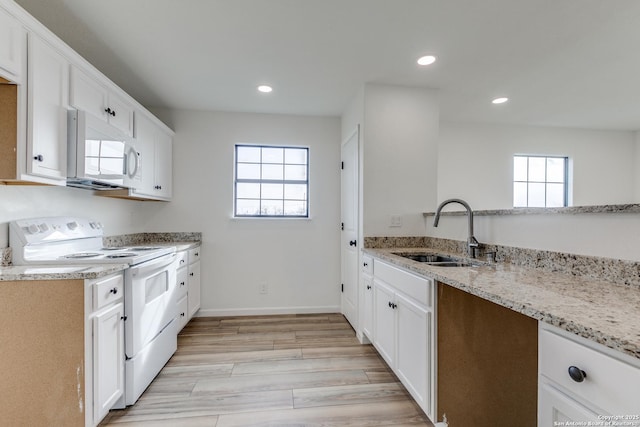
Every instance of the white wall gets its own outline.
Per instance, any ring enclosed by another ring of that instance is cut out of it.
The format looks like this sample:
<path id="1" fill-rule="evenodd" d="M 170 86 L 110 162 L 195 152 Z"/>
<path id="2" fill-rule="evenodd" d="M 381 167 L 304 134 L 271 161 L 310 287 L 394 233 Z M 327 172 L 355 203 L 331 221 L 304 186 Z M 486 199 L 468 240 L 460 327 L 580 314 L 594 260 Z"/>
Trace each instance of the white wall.
<path id="1" fill-rule="evenodd" d="M 635 197 L 638 170 L 635 166 L 638 153 L 635 133 L 619 131 L 600 131 L 573 129 L 451 123 L 441 123 L 440 132 L 438 186 L 438 201 L 454 197 L 465 199 L 476 210 L 512 208 L 512 155 L 517 153 L 569 155 L 574 161 L 574 205 L 594 205 L 631 203 L 640 199 Z M 640 261 L 640 247 L 637 243 L 640 227 L 637 214 L 596 214 L 562 215 L 546 215 L 475 216 L 475 235 L 479 242 L 535 249 Z M 426 231 L 428 236 L 467 240 L 467 216 L 443 216 L 437 229 L 432 226 L 433 217 L 427 218 Z M 449 210 L 461 210 L 459 206 L 453 204 Z"/>
<path id="2" fill-rule="evenodd" d="M 573 206 L 634 203 L 640 199 L 635 197 L 635 136 L 633 132 L 617 131 L 604 131 L 527 126 L 512 126 L 445 122 L 440 124 L 440 132 L 438 156 L 438 202 L 454 197 L 466 200 L 474 210 L 495 209 L 509 209 L 513 207 L 513 154 L 535 154 L 568 156 L 573 165 Z"/>
<path id="3" fill-rule="evenodd" d="M 364 194 L 363 199 L 364 221 L 363 228 L 365 236 L 411 236 L 425 233 L 422 212 L 436 207 L 437 152 L 439 119 L 438 91 L 411 87 L 368 84 L 364 88 L 363 161 Z M 391 215 L 401 215 L 402 227 L 390 227 Z"/>
<path id="4" fill-rule="evenodd" d="M 153 112 L 176 131 L 173 154 L 174 198 L 164 209 L 148 213 L 146 228 L 173 231 L 201 231 L 203 235 L 202 266 L 202 315 L 248 314 L 317 311 L 339 311 L 340 287 L 339 223 L 340 219 L 340 119 L 334 118 L 190 111 L 174 111 L 158 109 Z M 233 219 L 233 164 L 235 143 L 255 143 L 305 145 L 310 147 L 310 219 Z M 257 290 L 261 281 L 268 284 L 269 293 L 261 296 Z"/>
<path id="5" fill-rule="evenodd" d="M 65 187 L 43 186 L 19 186 L 0 186 L 0 248 L 8 247 L 8 222 L 19 219 L 49 216 L 83 216 L 98 220 L 104 224 L 106 235 L 117 235 L 138 232 L 146 226 L 146 212 L 150 210 L 161 211 L 166 207 L 166 203 L 160 202 L 140 202 L 93 196 L 93 191 Z"/>

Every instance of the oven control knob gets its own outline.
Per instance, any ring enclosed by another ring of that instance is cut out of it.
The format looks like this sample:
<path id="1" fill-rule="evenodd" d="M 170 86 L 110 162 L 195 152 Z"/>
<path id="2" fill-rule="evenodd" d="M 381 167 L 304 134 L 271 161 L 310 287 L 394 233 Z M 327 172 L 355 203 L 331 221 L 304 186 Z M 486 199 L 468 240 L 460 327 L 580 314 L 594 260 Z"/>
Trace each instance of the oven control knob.
<path id="1" fill-rule="evenodd" d="M 43 232 L 49 231 L 49 228 L 47 224 L 45 223 L 43 223 L 38 226 L 40 231 Z"/>
<path id="2" fill-rule="evenodd" d="M 71 230 L 73 230 L 77 229 L 79 224 L 75 221 L 67 223 L 67 227 Z"/>
<path id="3" fill-rule="evenodd" d="M 36 224 L 32 224 L 28 226 L 28 229 L 29 233 L 34 234 L 38 233 L 39 231 L 39 229 L 37 225 Z"/>

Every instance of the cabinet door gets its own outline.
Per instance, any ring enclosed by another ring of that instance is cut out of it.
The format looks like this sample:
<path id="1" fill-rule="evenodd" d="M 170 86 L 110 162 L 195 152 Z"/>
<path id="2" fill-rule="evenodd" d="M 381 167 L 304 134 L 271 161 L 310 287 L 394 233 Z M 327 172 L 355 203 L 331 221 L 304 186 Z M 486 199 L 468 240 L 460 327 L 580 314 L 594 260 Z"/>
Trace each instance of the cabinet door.
<path id="1" fill-rule="evenodd" d="M 401 295 L 396 293 L 397 315 L 396 333 L 397 337 L 396 372 L 401 381 L 427 415 L 433 419 L 431 404 L 431 393 L 429 385 L 433 381 L 430 377 L 431 357 L 431 312 Z"/>
<path id="2" fill-rule="evenodd" d="M 155 164 L 155 187 L 157 196 L 167 199 L 171 198 L 172 194 L 172 137 L 158 130 L 157 129 Z"/>
<path id="3" fill-rule="evenodd" d="M 375 329 L 374 345 L 380 354 L 391 368 L 395 370 L 395 310 L 392 305 L 395 304 L 393 289 L 374 279 L 374 331 Z"/>
<path id="4" fill-rule="evenodd" d="M 575 423 L 584 422 L 586 426 L 589 421 L 595 422 L 599 421 L 597 414 L 591 411 L 544 381 L 539 382 L 538 409 L 538 419 L 537 423 L 538 427 L 543 427 L 565 425 L 569 425 L 569 421 Z M 598 425 L 594 422 L 593 425 Z"/>
<path id="5" fill-rule="evenodd" d="M 94 420 L 97 424 L 108 412 L 123 394 L 124 390 L 124 324 L 123 320 L 124 312 L 124 305 L 119 303 L 95 316 L 93 323 L 94 380 L 93 402 L 94 406 Z"/>
<path id="6" fill-rule="evenodd" d="M 22 27 L 19 21 L 2 9 L 0 9 L 0 70 L 0 75 L 4 75 L 17 83 L 21 74 L 22 52 Z M 2 69 L 7 73 L 1 73 Z"/>
<path id="7" fill-rule="evenodd" d="M 177 304 L 178 308 L 177 323 L 178 321 L 178 330 L 181 331 L 188 322 L 188 298 L 186 294 L 185 296 L 178 300 Z"/>
<path id="8" fill-rule="evenodd" d="M 75 66 L 71 66 L 70 93 L 70 104 L 77 109 L 82 110 L 94 116 L 107 121 L 109 117 L 106 112 L 107 104 L 107 88 L 102 85 L 95 79 Z"/>
<path id="9" fill-rule="evenodd" d="M 136 149 L 139 154 L 139 166 L 138 181 L 134 183 L 134 193 L 137 195 L 153 197 L 154 193 L 155 177 L 155 131 L 153 123 L 147 118 L 138 113 L 136 120 Z"/>
<path id="10" fill-rule="evenodd" d="M 108 107 L 113 111 L 109 118 L 109 123 L 129 136 L 133 136 L 134 130 L 134 108 L 128 101 L 112 92 L 108 95 Z"/>
<path id="11" fill-rule="evenodd" d="M 69 67 L 67 60 L 53 48 L 34 34 L 30 34 L 28 52 L 28 128 L 27 173 L 66 181 L 67 170 L 67 122 Z"/>
<path id="12" fill-rule="evenodd" d="M 363 292 L 364 296 L 363 307 L 364 312 L 363 315 L 363 332 L 372 342 L 374 339 L 374 334 L 373 323 L 374 317 L 373 296 L 374 292 L 373 287 L 373 280 L 371 276 L 367 275 L 363 275 Z"/>
<path id="13" fill-rule="evenodd" d="M 201 286 L 200 271 L 200 261 L 198 261 L 189 265 L 188 298 L 188 308 L 189 314 L 188 318 L 191 319 L 200 307 Z"/>

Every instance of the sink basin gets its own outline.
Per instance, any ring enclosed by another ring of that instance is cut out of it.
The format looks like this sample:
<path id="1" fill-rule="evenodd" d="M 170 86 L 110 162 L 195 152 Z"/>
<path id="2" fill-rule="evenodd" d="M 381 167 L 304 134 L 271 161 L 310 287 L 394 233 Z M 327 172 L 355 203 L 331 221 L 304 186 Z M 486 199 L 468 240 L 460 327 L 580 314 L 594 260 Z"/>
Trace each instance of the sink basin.
<path id="1" fill-rule="evenodd" d="M 469 262 L 456 258 L 444 255 L 431 253 L 393 253 L 396 255 L 418 262 L 433 266 L 442 267 L 466 267 L 473 266 L 473 264 Z"/>
<path id="2" fill-rule="evenodd" d="M 459 260 L 455 258 L 436 254 L 413 254 L 397 253 L 397 255 L 419 262 L 434 263 L 439 263 L 446 262 L 444 263 L 453 262 L 458 262 Z"/>

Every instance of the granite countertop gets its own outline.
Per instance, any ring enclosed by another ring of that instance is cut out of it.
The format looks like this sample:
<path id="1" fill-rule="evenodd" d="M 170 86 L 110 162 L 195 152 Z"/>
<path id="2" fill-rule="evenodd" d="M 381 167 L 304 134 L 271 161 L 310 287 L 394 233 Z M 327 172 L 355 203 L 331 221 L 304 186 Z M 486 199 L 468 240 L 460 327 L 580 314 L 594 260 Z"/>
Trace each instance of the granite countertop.
<path id="1" fill-rule="evenodd" d="M 427 248 L 391 248 L 379 249 L 365 248 L 365 253 L 420 275 L 428 277 L 549 324 L 556 326 L 634 357 L 640 358 L 640 288 L 562 273 L 551 272 L 504 263 L 485 264 L 480 266 L 447 268 L 430 266 L 393 254 L 400 252 L 443 252 Z"/>
<path id="2" fill-rule="evenodd" d="M 42 265 L 20 266 L 8 266 L 0 267 L 0 281 L 50 280 L 74 280 L 95 279 L 109 275 L 123 270 L 129 267 L 127 264 L 102 264 L 100 265 L 82 265 L 46 266 Z"/>

